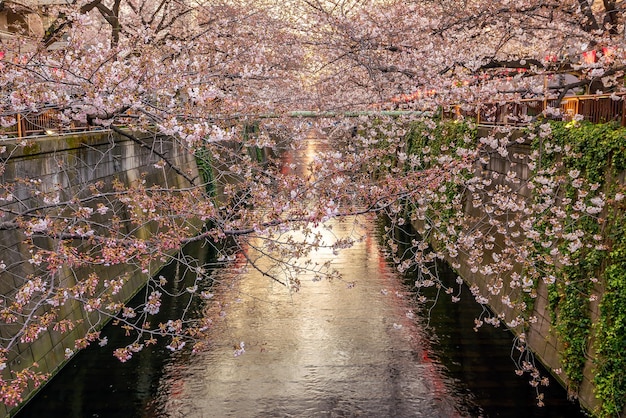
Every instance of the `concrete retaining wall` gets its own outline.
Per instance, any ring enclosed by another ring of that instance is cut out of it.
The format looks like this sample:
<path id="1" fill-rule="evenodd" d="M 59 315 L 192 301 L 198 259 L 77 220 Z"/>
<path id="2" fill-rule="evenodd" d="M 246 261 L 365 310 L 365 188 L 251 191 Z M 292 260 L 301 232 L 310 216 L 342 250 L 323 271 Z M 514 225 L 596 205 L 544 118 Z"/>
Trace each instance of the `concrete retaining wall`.
<path id="1" fill-rule="evenodd" d="M 18 178 L 41 180 L 40 189 L 55 191 L 60 201 L 84 190 L 90 184 L 101 182 L 101 192 L 113 192 L 112 183 L 115 178 L 127 186 L 140 179 L 144 179 L 147 185 L 158 185 L 177 188 L 188 187 L 189 183 L 172 169 L 154 167 L 160 158 L 151 152 L 151 148 L 165 155 L 192 178 L 198 175 L 194 156 L 180 146 L 176 146 L 165 138 L 154 138 L 147 140 L 148 147 L 142 147 L 134 142 L 109 132 L 94 132 L 96 133 L 34 138 L 27 147 L 17 146 L 16 141 L 0 141 L 0 146 L 7 146 L 7 151 L 0 155 L 4 160 L 4 172 L 0 174 L 0 180 L 5 184 L 13 183 Z M 53 374 L 67 361 L 65 347 L 73 347 L 75 339 L 83 337 L 86 330 L 87 321 L 70 332 L 62 333 L 50 329 L 31 344 L 19 344 L 9 355 L 7 367 L 1 374 L 8 379 L 12 371 L 18 371 L 36 362 L 42 372 Z M 29 249 L 23 244 L 24 236 L 21 230 L 0 231 L 0 258 L 8 267 L 0 273 L 0 296 L 10 295 L 21 282 L 20 277 L 36 272 L 34 267 L 27 262 Z M 27 188 L 16 184 L 13 201 L 0 200 L 0 206 L 6 209 L 16 205 L 31 207 L 37 203 L 31 197 Z M 129 300 L 145 283 L 145 275 L 136 275 L 131 278 L 120 294 L 120 299 Z M 96 317 L 88 317 L 79 303 L 75 303 L 64 310 L 63 315 L 67 319 L 102 320 Z M 92 271 L 104 277 L 113 277 L 125 271 L 124 264 L 106 268 L 96 266 Z M 74 282 L 74 274 L 65 268 L 59 281 L 68 285 Z M 0 335 L 2 339 L 11 338 L 11 328 L 3 326 Z M 0 417 L 12 413 L 0 403 Z M 140 235 L 148 231 L 133 231 Z"/>

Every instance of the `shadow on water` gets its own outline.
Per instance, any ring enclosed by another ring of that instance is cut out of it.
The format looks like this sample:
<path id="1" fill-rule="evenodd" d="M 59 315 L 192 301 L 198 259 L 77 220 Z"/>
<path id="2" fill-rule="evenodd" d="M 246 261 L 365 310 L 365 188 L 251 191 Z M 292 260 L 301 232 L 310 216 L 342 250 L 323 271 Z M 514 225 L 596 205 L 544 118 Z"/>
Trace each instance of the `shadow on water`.
<path id="1" fill-rule="evenodd" d="M 466 399 L 467 412 L 472 416 L 497 417 L 547 417 L 556 418 L 585 417 L 578 404 L 568 400 L 566 391 L 550 376 L 550 385 L 539 390 L 545 397 L 543 407 L 537 407 L 537 390 L 531 386 L 527 375 L 517 376 L 514 372 L 516 367 L 511 355 L 518 355 L 517 350 L 513 349 L 513 334 L 508 330 L 485 325 L 474 332 L 474 319 L 480 315 L 483 308 L 476 303 L 467 286 L 463 285 L 460 302 L 452 303 L 448 295 L 442 295 L 439 301 L 427 311 L 422 311 L 424 321 L 428 321 L 429 325 L 426 329 L 432 342 L 432 351 L 435 360 L 443 365 L 443 373 L 453 380 L 454 387 L 450 389 Z M 453 283 L 457 275 L 447 266 L 437 266 L 445 281 Z M 549 372 L 538 363 L 542 376 L 549 376 Z"/>
<path id="2" fill-rule="evenodd" d="M 467 285 L 462 284 L 458 302 L 452 302 L 451 297 L 443 292 L 438 295 L 434 287 L 421 291 L 420 295 L 426 296 L 429 301 L 419 306 L 417 316 L 431 345 L 429 352 L 433 361 L 441 365 L 441 372 L 450 379 L 445 381 L 452 385 L 447 389 L 458 395 L 464 413 L 474 417 L 500 417 L 515 418 L 536 417 L 555 418 L 588 417 L 576 401 L 569 400 L 566 391 L 537 360 L 536 365 L 542 376 L 548 376 L 550 381 L 547 387 L 539 387 L 544 397 L 544 407 L 537 406 L 537 389 L 531 386 L 528 375 L 519 376 L 515 374 L 516 367 L 514 359 L 519 353 L 514 347 L 514 334 L 504 327 L 485 325 L 474 332 L 474 320 L 480 316 L 484 308 L 476 302 Z M 457 273 L 444 261 L 437 261 L 437 275 L 445 286 L 456 288 Z M 413 288 L 417 273 L 409 272 L 404 276 L 405 284 L 409 289 Z M 399 231 L 401 239 L 410 242 L 412 231 Z M 381 221 L 379 227 L 384 226 L 385 222 Z"/>

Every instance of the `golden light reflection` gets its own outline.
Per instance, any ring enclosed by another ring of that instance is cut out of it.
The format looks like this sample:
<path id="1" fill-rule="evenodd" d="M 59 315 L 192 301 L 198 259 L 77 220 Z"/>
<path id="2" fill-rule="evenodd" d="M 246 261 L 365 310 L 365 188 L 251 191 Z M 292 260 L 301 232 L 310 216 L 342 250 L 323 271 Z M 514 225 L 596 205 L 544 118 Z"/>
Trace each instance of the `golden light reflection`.
<path id="1" fill-rule="evenodd" d="M 274 269 L 266 257 L 255 258 L 260 269 L 249 269 L 242 278 L 235 280 L 231 269 L 224 269 L 220 289 L 216 290 L 216 308 L 213 312 L 215 326 L 212 349 L 196 357 L 192 364 L 176 364 L 167 379 L 183 380 L 169 385 L 178 396 L 166 397 L 164 410 L 167 414 L 183 410 L 190 416 L 245 416 L 315 414 L 330 411 L 357 412 L 367 405 L 367 409 L 385 408 L 386 396 L 400 396 L 392 391 L 407 391 L 401 396 L 409 403 L 416 399 L 432 399 L 444 407 L 447 403 L 441 378 L 426 354 L 423 338 L 411 313 L 411 304 L 402 281 L 386 263 L 375 239 L 374 223 L 355 224 L 354 219 L 330 220 L 315 229 L 329 243 L 349 235 L 367 236 L 352 247 L 336 253 L 331 247 L 321 247 L 310 255 L 318 263 L 329 261 L 342 273 L 341 279 L 316 281 L 313 273 L 300 273 L 301 288 L 295 293 L 265 276 L 261 271 Z M 298 159 L 301 167 L 313 161 L 317 148 L 314 142 L 304 147 Z M 342 405 L 327 405 L 328 399 L 341 399 Z M 296 231 L 293 238 L 304 239 Z M 239 269 L 243 261 L 230 267 Z"/>

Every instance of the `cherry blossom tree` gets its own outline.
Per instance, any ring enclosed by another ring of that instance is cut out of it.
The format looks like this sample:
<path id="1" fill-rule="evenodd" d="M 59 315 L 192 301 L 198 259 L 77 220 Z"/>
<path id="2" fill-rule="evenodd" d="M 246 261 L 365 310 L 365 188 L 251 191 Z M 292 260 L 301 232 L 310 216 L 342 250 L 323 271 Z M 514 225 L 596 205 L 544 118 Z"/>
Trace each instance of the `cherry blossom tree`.
<path id="1" fill-rule="evenodd" d="M 43 11 L 50 26 L 37 38 L 19 36 L 1 41 L 6 54 L 0 62 L 1 124 L 10 131 L 20 117 L 29 118 L 46 111 L 55 113 L 57 130 L 80 126 L 103 129 L 151 150 L 159 169 L 175 171 L 187 184 L 177 189 L 143 183 L 115 184 L 111 194 L 98 183 L 82 184 L 64 194 L 34 178 L 15 178 L 0 185 L 0 230 L 18 234 L 30 251 L 26 257 L 5 264 L 0 254 L 0 273 L 16 280 L 15 292 L 1 299 L 0 320 L 14 331 L 1 339 L 0 366 L 17 344 L 32 342 L 49 328 L 68 333 L 78 325 L 60 317 L 65 306 L 76 302 L 99 319 L 114 319 L 135 341 L 114 351 L 122 362 L 162 337 L 174 351 L 188 344 L 199 351 L 210 333 L 210 322 L 185 310 L 181 317 L 154 322 L 165 294 L 207 300 L 212 296 L 207 286 L 209 266 L 187 259 L 177 250 L 197 241 L 215 248 L 220 262 L 242 262 L 249 268 L 260 268 L 250 250 L 255 249 L 284 268 L 263 270 L 269 278 L 297 290 L 299 271 L 312 270 L 320 277 L 337 277 L 330 265 L 318 266 L 308 257 L 313 249 L 325 244 L 339 250 L 352 241 L 322 242 L 314 227 L 333 217 L 383 212 L 390 218 L 389 245 L 400 272 L 416 267 L 422 274 L 417 287 L 434 286 L 456 298 L 454 287 L 438 281 L 429 263 L 464 253 L 470 269 L 483 270 L 509 282 L 505 286 L 496 279 L 489 289 L 473 289 L 474 296 L 483 304 L 497 297 L 520 309 L 519 289 L 533 291 L 511 265 L 537 243 L 534 212 L 544 214 L 547 196 L 531 204 L 527 194 L 512 202 L 507 193 L 525 187 L 554 189 L 553 173 L 541 173 L 519 185 L 515 174 L 490 189 L 493 179 L 473 175 L 494 153 L 508 159 L 507 150 L 519 140 L 506 132 L 492 133 L 475 145 L 471 123 L 459 142 L 431 150 L 425 142 L 419 150 L 411 146 L 410 135 L 433 139 L 438 135 L 436 122 L 414 111 L 428 111 L 427 117 L 459 105 L 469 108 L 479 102 L 560 96 L 576 88 L 620 92 L 623 87 L 625 1 L 550 1 L 338 1 L 306 0 L 289 2 L 208 0 L 204 2 L 119 0 L 93 0 L 49 6 Z M 280 157 L 282 150 L 299 148 L 312 125 L 336 134 L 333 148 L 314 157 L 305 175 Z M 9 406 L 17 404 L 30 381 L 36 385 L 46 378 L 29 366 L 14 376 L 2 376 L 2 401 Z M 186 149 L 210 169 L 211 177 L 201 178 L 181 167 L 151 141 L 165 141 Z M 173 293 L 164 277 L 154 277 L 154 265 L 175 261 L 197 277 L 191 285 Z M 127 306 L 116 297 L 132 272 L 146 276 L 145 300 L 138 306 Z M 360 117 L 301 120 L 289 112 L 304 109 L 327 111 L 363 111 Z M 69 350 L 68 354 L 94 341 L 106 342 L 96 320 Z M 478 222 L 461 210 L 468 199 L 495 211 Z M 477 321 L 523 327 L 530 319 L 516 313 L 503 318 L 481 317 Z M 424 229 L 402 245 L 396 231 L 409 221 Z M 24 138 L 2 147 L 2 173 L 7 158 L 35 139 Z M 400 107 L 408 111 L 404 117 L 367 116 L 367 111 Z M 582 197 L 587 215 L 595 217 L 605 201 Z M 518 365 L 537 384 L 544 382 L 526 356 Z M 91 267 L 115 268 L 123 265 L 126 271 L 108 276 L 89 273 Z M 537 267 L 526 281 L 552 280 Z M 30 205 L 15 204 L 18 189 L 29 196 Z M 68 272 L 78 280 L 66 287 L 60 278 Z M 533 136 L 549 136 L 544 124 Z M 439 244 L 436 251 L 426 252 L 427 242 Z M 302 232 L 300 240 L 286 233 L 292 229 Z M 552 265 L 568 258 L 555 256 Z M 462 225 L 477 225 L 465 232 Z"/>
<path id="2" fill-rule="evenodd" d="M 579 87 L 590 94 L 600 90 L 607 92 L 623 88 L 624 52 L 624 3 L 620 1 L 502 1 L 462 1 L 383 2 L 365 8 L 338 8 L 334 2 L 312 1 L 307 2 L 323 24 L 314 26 L 312 42 L 325 52 L 327 57 L 319 66 L 319 85 L 324 97 L 355 104 L 379 102 L 383 106 L 396 96 L 398 102 L 419 102 L 424 107 L 471 102 L 506 100 L 527 97 L 559 96 Z M 344 86 L 340 89 L 327 88 L 332 85 Z"/>
<path id="3" fill-rule="evenodd" d="M 112 142 L 117 135 L 135 142 L 153 153 L 157 169 L 173 170 L 188 183 L 176 190 L 139 181 L 132 184 L 80 183 L 64 189 L 36 178 L 4 178 L 0 193 L 3 204 L 0 229 L 19 238 L 29 250 L 23 258 L 6 247 L 1 267 L 3 279 L 15 281 L 15 290 L 3 296 L 1 310 L 3 329 L 0 363 L 5 370 L 7 356 L 18 345 L 36 341 L 47 328 L 66 334 L 79 327 L 85 331 L 67 351 L 68 355 L 94 340 L 107 341 L 98 331 L 103 319 L 115 319 L 127 332 L 136 334 L 136 341 L 113 352 L 122 362 L 163 334 L 169 336 L 168 347 L 176 351 L 190 341 L 201 344 L 208 325 L 201 319 L 194 323 L 184 315 L 155 324 L 152 319 L 160 310 L 162 296 L 172 291 L 165 278 L 153 277 L 153 266 L 177 260 L 196 273 L 198 282 L 207 281 L 207 267 L 186 261 L 177 251 L 187 243 L 202 241 L 216 247 L 230 237 L 243 249 L 243 238 L 303 216 L 296 207 L 290 213 L 282 211 L 298 178 L 282 175 L 273 161 L 259 161 L 246 150 L 282 145 L 269 132 L 273 121 L 269 120 L 261 133 L 240 133 L 248 117 L 291 107 L 301 78 L 297 71 L 302 53 L 296 34 L 283 24 L 270 6 L 255 2 L 213 2 L 193 6 L 180 2 L 96 2 L 50 6 L 45 12 L 51 25 L 40 39 L 19 36 L 3 41 L 6 53 L 2 62 L 2 124 L 10 132 L 19 117 L 32 120 L 44 112 L 52 113 L 57 122 L 50 129 L 66 129 L 76 125 L 110 130 Z M 37 385 L 46 377 L 27 364 L 25 370 L 2 377 L 2 401 L 9 406 L 17 404 L 29 384 Z M 177 165 L 156 143 L 163 135 L 214 170 L 210 183 Z M 126 307 L 118 297 L 124 285 L 135 273 L 149 280 L 142 306 Z M 29 138 L 3 144 L 2 173 L 9 159 L 32 142 Z M 65 318 L 64 311 L 78 302 L 90 315 L 90 323 Z M 181 291 L 179 296 L 210 297 L 194 284 Z M 207 186 L 219 191 L 219 200 L 212 199 Z M 274 278 L 291 286 L 287 278 Z"/>

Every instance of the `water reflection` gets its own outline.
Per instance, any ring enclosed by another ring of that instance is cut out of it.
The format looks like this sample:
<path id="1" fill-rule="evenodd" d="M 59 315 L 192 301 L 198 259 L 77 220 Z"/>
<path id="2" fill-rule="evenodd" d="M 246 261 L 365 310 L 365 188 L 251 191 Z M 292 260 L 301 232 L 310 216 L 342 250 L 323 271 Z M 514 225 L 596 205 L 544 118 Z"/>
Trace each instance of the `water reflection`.
<path id="1" fill-rule="evenodd" d="M 214 331 L 214 344 L 211 350 L 200 355 L 191 363 L 171 362 L 161 380 L 167 388 L 156 401 L 161 416 L 358 416 L 438 416 L 447 417 L 459 415 L 456 398 L 449 394 L 436 365 L 428 360 L 416 322 L 406 316 L 412 308 L 403 286 L 384 261 L 373 239 L 365 239 L 337 257 L 329 249 L 317 251 L 315 260 L 334 259 L 336 267 L 345 275 L 342 280 L 314 282 L 312 275 L 301 277 L 301 291 L 294 293 L 252 270 L 228 291 L 226 314 Z M 353 233 L 354 225 L 349 219 L 333 225 L 333 234 Z M 242 340 L 245 344 L 245 353 L 235 357 L 235 350 Z"/>

